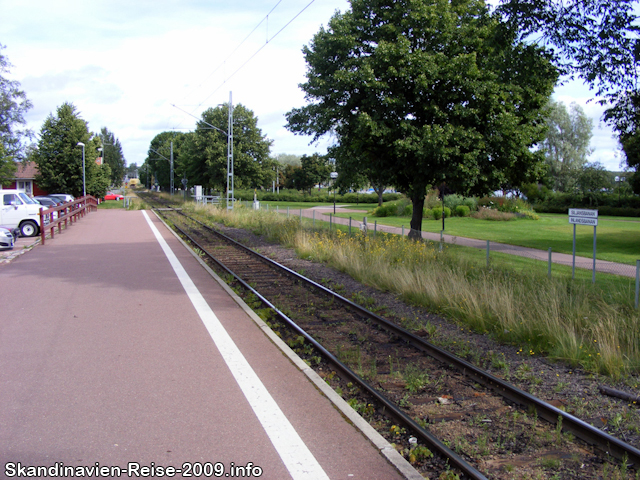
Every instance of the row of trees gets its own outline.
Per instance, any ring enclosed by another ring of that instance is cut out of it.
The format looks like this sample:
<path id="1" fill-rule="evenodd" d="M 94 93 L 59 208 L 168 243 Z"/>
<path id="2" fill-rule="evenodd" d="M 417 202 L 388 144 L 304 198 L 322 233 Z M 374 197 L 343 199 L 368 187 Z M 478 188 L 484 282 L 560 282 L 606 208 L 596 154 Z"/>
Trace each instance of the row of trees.
<path id="1" fill-rule="evenodd" d="M 202 119 L 197 122 L 195 130 L 187 133 L 166 131 L 156 135 L 150 144 L 147 158 L 138 171 L 140 179 L 149 185 L 153 182 L 164 189 L 170 188 L 170 161 L 173 157 L 175 188 L 181 187 L 180 180 L 186 178 L 188 186 L 201 185 L 208 190 L 225 192 L 227 183 L 227 152 L 228 104 L 209 109 L 202 113 Z M 309 191 L 315 184 L 328 182 L 332 170 L 327 157 L 317 154 L 299 157 L 292 155 L 270 156 L 271 141 L 262 132 L 252 111 L 239 103 L 233 109 L 233 154 L 235 189 L 272 188 L 273 182 L 282 187 Z"/>
<path id="2" fill-rule="evenodd" d="M 6 79 L 11 66 L 7 58 L 0 53 L 0 184 L 9 183 L 14 177 L 18 161 L 36 161 L 39 173 L 35 179 L 40 187 L 51 192 L 62 192 L 80 196 L 83 190 L 82 148 L 78 143 L 85 144 L 85 166 L 86 190 L 89 195 L 103 196 L 111 185 L 121 183 L 125 172 L 125 162 L 120 141 L 105 127 L 97 134 L 90 132 L 87 122 L 81 118 L 77 109 L 72 103 L 65 103 L 58 108 L 55 114 L 50 114 L 43 123 L 37 143 L 31 143 L 34 137 L 33 132 L 26 128 L 25 113 L 33 106 L 18 82 Z M 94 160 L 101 155 L 104 160 L 103 165 L 97 165 Z M 98 156 L 98 149 L 102 149 L 102 153 Z M 0 52 L 4 47 L 0 44 Z"/>

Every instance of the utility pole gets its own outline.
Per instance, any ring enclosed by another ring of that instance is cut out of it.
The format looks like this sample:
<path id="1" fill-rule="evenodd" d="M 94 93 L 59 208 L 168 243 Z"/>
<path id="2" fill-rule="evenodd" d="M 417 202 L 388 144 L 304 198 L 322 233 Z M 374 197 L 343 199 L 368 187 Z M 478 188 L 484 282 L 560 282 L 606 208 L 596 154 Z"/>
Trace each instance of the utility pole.
<path id="1" fill-rule="evenodd" d="M 174 167 L 173 146 L 173 141 L 171 141 L 170 146 L 171 147 L 170 154 L 170 193 L 173 197 L 174 191 L 174 170 L 173 172 Z"/>
<path id="2" fill-rule="evenodd" d="M 234 194 L 234 184 L 233 161 L 233 113 L 232 94 L 231 90 L 229 96 L 228 129 L 227 133 L 228 135 L 228 155 L 227 170 L 228 174 L 227 179 L 227 210 L 233 210 Z"/>

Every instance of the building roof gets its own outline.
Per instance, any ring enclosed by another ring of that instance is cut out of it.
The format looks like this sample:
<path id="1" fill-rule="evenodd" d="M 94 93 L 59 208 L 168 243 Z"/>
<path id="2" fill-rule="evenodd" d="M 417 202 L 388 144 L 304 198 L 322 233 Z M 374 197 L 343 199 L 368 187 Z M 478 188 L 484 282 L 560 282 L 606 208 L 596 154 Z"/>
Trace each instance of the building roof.
<path id="1" fill-rule="evenodd" d="M 17 170 L 15 176 L 16 179 L 34 179 L 38 171 L 37 166 L 34 161 L 23 163 L 21 162 L 17 164 Z"/>

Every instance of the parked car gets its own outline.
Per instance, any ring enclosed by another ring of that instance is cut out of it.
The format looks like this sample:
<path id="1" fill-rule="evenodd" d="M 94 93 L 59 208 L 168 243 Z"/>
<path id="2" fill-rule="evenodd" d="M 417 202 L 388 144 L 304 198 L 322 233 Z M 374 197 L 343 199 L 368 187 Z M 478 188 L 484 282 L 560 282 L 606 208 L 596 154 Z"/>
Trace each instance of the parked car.
<path id="1" fill-rule="evenodd" d="M 57 206 L 62 203 L 60 200 L 53 197 L 43 196 L 35 196 L 34 199 L 44 207 L 48 208 Z"/>
<path id="2" fill-rule="evenodd" d="M 60 199 L 63 203 L 70 202 L 76 199 L 75 198 L 75 197 L 69 194 L 49 194 L 48 197 L 51 197 Z"/>
<path id="3" fill-rule="evenodd" d="M 7 227 L 0 226 L 0 249 L 12 249 L 15 243 L 15 239 L 17 236 L 17 229 L 11 229 Z"/>
<path id="4" fill-rule="evenodd" d="M 110 200 L 123 200 L 123 195 L 112 192 L 108 192 L 105 196 L 104 199 L 105 201 Z"/>
<path id="5" fill-rule="evenodd" d="M 41 204 L 43 209 L 48 209 L 62 204 L 63 202 L 58 199 L 53 197 L 43 196 L 37 196 L 33 199 Z M 58 212 L 53 212 L 50 214 L 46 214 L 51 216 L 51 221 L 58 219 Z M 48 219 L 45 219 L 45 224 L 48 224 Z"/>

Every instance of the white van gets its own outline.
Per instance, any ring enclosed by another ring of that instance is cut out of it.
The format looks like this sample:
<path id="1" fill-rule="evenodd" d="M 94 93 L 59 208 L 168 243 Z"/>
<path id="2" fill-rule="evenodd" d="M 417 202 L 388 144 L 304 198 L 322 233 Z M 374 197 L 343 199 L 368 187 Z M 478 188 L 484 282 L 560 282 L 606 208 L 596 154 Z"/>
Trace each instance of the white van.
<path id="1" fill-rule="evenodd" d="M 18 228 L 22 236 L 28 237 L 38 235 L 40 228 L 40 220 L 39 211 L 43 206 L 31 198 L 23 191 L 11 189 L 0 190 L 0 225 L 11 229 Z"/>

